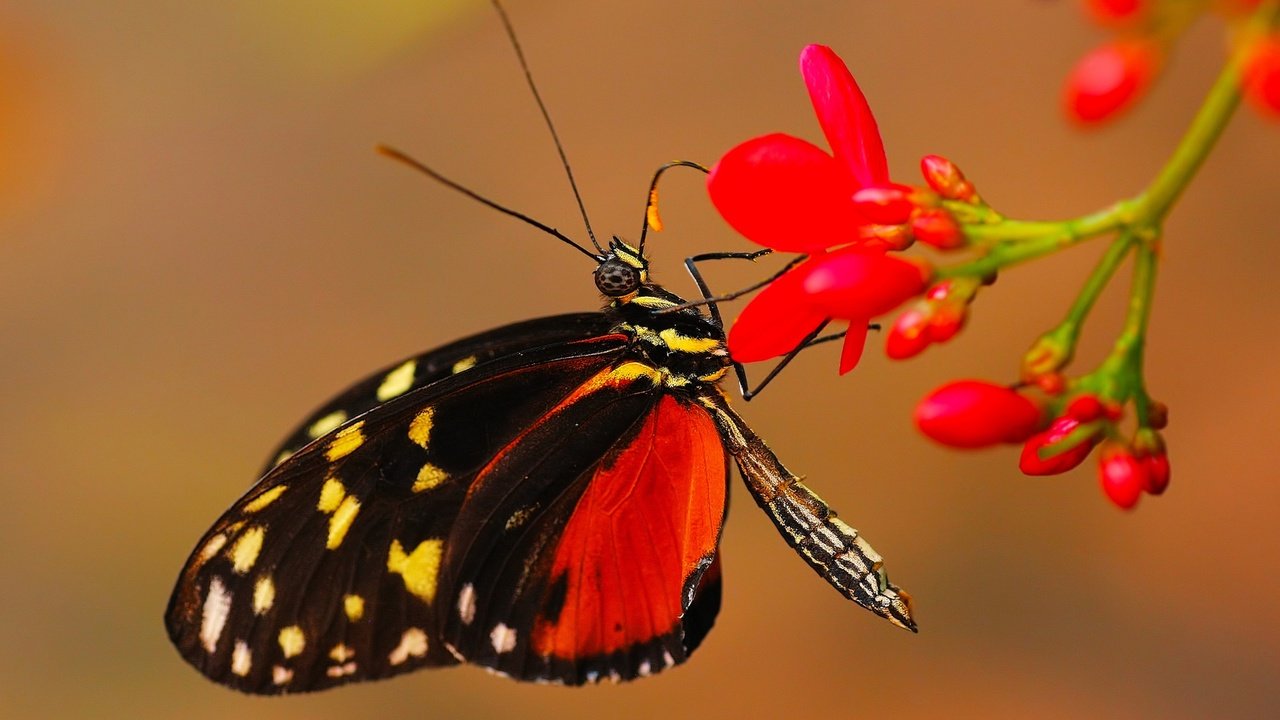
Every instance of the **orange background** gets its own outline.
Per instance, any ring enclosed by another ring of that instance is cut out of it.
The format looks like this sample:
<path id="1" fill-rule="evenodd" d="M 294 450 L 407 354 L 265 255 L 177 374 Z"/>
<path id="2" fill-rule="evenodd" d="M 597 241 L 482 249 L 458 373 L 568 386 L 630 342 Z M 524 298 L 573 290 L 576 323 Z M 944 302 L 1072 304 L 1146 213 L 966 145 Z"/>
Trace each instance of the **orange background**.
<path id="1" fill-rule="evenodd" d="M 910 428 L 910 407 L 930 387 L 959 376 L 1012 380 L 1022 350 L 1061 315 L 1101 247 L 1091 245 L 1010 272 L 982 295 L 970 326 L 955 342 L 903 364 L 873 352 L 855 375 L 837 379 L 835 348 L 810 351 L 756 402 L 738 405 L 760 434 L 885 555 L 892 578 L 915 595 L 922 632 L 914 637 L 841 600 L 791 552 L 738 486 L 724 542 L 726 597 L 717 628 L 688 665 L 642 683 L 577 690 L 523 686 L 465 667 L 279 701 L 243 697 L 204 681 L 169 648 L 160 618 L 178 568 L 200 533 L 247 485 L 266 452 L 313 405 L 372 368 L 465 334 L 520 318 L 596 307 L 586 261 L 553 241 L 372 154 L 374 142 L 392 142 L 483 192 L 580 237 L 579 224 L 552 147 L 493 13 L 480 2 L 18 2 L 0 5 L 0 483 L 0 716 L 19 717 L 349 718 L 354 717 L 814 717 L 1155 718 L 1274 717 L 1280 714 L 1280 478 L 1275 459 L 1279 295 L 1275 291 L 1278 128 L 1242 111 L 1170 220 L 1149 349 L 1149 385 L 1171 408 L 1172 488 L 1126 515 L 1104 501 L 1090 468 L 1047 480 L 1021 477 L 1012 449 L 960 455 L 931 445 Z M 1196 24 L 1147 103 L 1108 131 L 1081 135 L 1061 121 L 1057 93 L 1067 67 L 1100 38 L 1070 2 L 511 2 L 511 10 L 600 232 L 636 237 L 650 171 L 669 158 L 711 162 L 738 140 L 777 129 L 820 140 L 795 63 L 805 42 L 830 43 L 855 72 L 879 116 L 895 177 L 914 182 L 918 156 L 935 151 L 956 159 L 996 207 L 1026 219 L 1074 216 L 1138 191 L 1167 157 L 1221 63 L 1223 29 L 1215 19 Z M 662 201 L 667 230 L 651 242 L 658 279 L 690 295 L 677 260 L 697 252 L 746 248 L 713 213 L 696 176 L 672 174 Z M 1098 307 L 1076 368 L 1085 372 L 1103 356 L 1123 313 L 1124 277 Z M 711 282 L 729 288 L 760 272 L 713 266 Z"/>

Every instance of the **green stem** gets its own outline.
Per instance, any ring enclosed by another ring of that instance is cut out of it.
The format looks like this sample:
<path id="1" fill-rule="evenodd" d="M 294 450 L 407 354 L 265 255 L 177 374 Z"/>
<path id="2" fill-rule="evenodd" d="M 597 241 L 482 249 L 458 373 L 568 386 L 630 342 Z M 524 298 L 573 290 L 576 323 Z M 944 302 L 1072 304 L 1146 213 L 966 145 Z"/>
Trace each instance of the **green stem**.
<path id="1" fill-rule="evenodd" d="M 1134 242 L 1133 234 L 1125 233 L 1112 242 L 1087 279 L 1075 301 L 1067 313 L 1061 325 L 1070 327 L 1074 345 L 1074 336 L 1078 335 L 1080 328 L 1102 292 L 1113 276 L 1119 265 L 1132 249 Z"/>
<path id="2" fill-rule="evenodd" d="M 1142 372 L 1145 344 L 1153 300 L 1158 261 L 1155 243 L 1143 243 L 1138 246 L 1125 325 L 1108 358 L 1092 376 L 1093 384 L 1099 385 L 1095 389 L 1106 396 L 1121 401 L 1132 398 L 1140 424 L 1145 424 L 1150 400 L 1146 392 Z"/>

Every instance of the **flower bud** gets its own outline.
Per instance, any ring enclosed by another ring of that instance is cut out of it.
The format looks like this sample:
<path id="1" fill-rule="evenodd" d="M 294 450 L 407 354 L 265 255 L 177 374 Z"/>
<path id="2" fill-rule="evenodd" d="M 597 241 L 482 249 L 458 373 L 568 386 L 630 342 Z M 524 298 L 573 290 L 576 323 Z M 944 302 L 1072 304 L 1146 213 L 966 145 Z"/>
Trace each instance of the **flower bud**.
<path id="1" fill-rule="evenodd" d="M 976 196 L 973 185 L 966 178 L 960 169 L 951 161 L 944 157 L 936 155 L 926 155 L 921 160 L 921 172 L 928 186 L 944 198 L 969 202 L 973 200 Z"/>
<path id="2" fill-rule="evenodd" d="M 1147 89 L 1161 61 L 1160 47 L 1153 42 L 1141 40 L 1126 40 L 1111 43 L 1095 48 L 1080 59 L 1069 74 L 1064 89 L 1064 101 L 1069 116 L 1080 123 L 1093 124 L 1109 119 L 1128 107 Z"/>
<path id="3" fill-rule="evenodd" d="M 1170 479 L 1170 466 L 1164 441 L 1158 432 L 1150 428 L 1140 428 L 1135 434 L 1133 443 L 1134 453 L 1146 474 L 1146 484 L 1144 489 L 1151 495 L 1161 495 L 1167 487 Z"/>
<path id="4" fill-rule="evenodd" d="M 1079 465 L 1089 453 L 1098 440 L 1097 427 L 1092 428 L 1069 416 L 1062 416 L 1054 420 L 1046 430 L 1027 439 L 1021 454 L 1019 465 L 1022 472 L 1028 475 L 1051 475 L 1063 473 Z M 1076 433 L 1083 428 L 1086 432 Z"/>
<path id="5" fill-rule="evenodd" d="M 1023 381 L 1028 382 L 1038 382 L 1039 377 L 1059 372 L 1071 359 L 1070 348 L 1064 340 L 1058 336 L 1061 332 L 1051 331 L 1040 336 L 1023 356 L 1021 374 Z"/>
<path id="6" fill-rule="evenodd" d="M 1146 0 L 1087 0 L 1087 9 L 1095 21 L 1104 26 L 1125 26 L 1134 24 L 1146 14 L 1150 3 Z"/>
<path id="7" fill-rule="evenodd" d="M 1246 96 L 1261 111 L 1273 118 L 1280 119 L 1280 33 L 1268 37 L 1256 43 L 1245 63 L 1243 71 L 1243 84 Z"/>
<path id="8" fill-rule="evenodd" d="M 921 208 L 911 219 L 910 225 L 911 233 L 916 240 L 942 250 L 950 250 L 962 247 L 966 244 L 966 239 L 961 228 L 951 213 L 942 208 Z"/>
<path id="9" fill-rule="evenodd" d="M 1063 413 L 1081 422 L 1090 422 L 1103 416 L 1104 412 L 1103 404 L 1095 394 L 1085 393 L 1073 398 Z"/>
<path id="10" fill-rule="evenodd" d="M 939 443 L 958 448 L 980 448 L 1002 443 L 1018 443 L 1031 436 L 1040 426 L 1042 414 L 1039 406 L 1025 396 L 1007 387 L 980 380 L 963 380 L 949 383 L 933 391 L 918 404 L 914 414 L 915 423 L 922 433 Z"/>
<path id="11" fill-rule="evenodd" d="M 929 314 L 926 305 L 918 304 L 901 313 L 888 332 L 886 338 L 886 355 L 892 359 L 898 360 L 910 358 L 922 352 L 931 342 L 928 332 Z"/>
<path id="12" fill-rule="evenodd" d="M 1145 469 L 1129 448 L 1119 443 L 1109 442 L 1103 445 L 1099 458 L 1099 475 L 1103 491 L 1114 504 L 1123 509 L 1129 509 L 1135 506 L 1148 483 Z"/>

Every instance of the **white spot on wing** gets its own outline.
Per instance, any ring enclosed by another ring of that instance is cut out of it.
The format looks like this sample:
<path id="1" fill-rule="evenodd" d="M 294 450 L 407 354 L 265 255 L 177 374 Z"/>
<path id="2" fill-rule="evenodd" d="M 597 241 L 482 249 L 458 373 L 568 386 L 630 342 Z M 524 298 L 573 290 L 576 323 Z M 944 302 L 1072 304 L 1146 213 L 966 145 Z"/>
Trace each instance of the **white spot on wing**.
<path id="1" fill-rule="evenodd" d="M 202 549 L 200 554 L 200 558 L 202 562 L 210 559 L 220 551 L 227 541 L 225 534 L 219 533 L 211 538 Z"/>
<path id="2" fill-rule="evenodd" d="M 274 665 L 272 671 L 272 680 L 275 685 L 284 685 L 291 681 L 293 674 L 293 670 L 280 665 Z"/>
<path id="3" fill-rule="evenodd" d="M 246 642 L 237 638 L 234 647 L 231 662 L 231 670 L 235 675 L 243 677 L 249 673 L 252 663 L 252 654 Z"/>
<path id="4" fill-rule="evenodd" d="M 215 576 L 211 580 L 202 610 L 202 616 L 199 637 L 202 645 L 207 652 L 211 653 L 215 651 L 216 645 L 226 623 L 231 608 L 232 596 L 226 589 L 221 580 Z"/>
<path id="5" fill-rule="evenodd" d="M 327 675 L 332 678 L 338 678 L 354 674 L 357 666 L 355 662 L 348 662 L 341 665 L 330 666 L 326 671 Z"/>
<path id="6" fill-rule="evenodd" d="M 426 654 L 428 647 L 427 636 L 423 630 L 417 627 L 408 629 L 404 632 L 400 641 L 396 648 L 392 650 L 388 657 L 389 662 L 394 666 L 400 665 L 407 661 L 409 657 L 422 657 Z"/>
<path id="7" fill-rule="evenodd" d="M 460 618 L 464 625 L 469 625 L 474 619 L 476 608 L 475 590 L 473 584 L 467 583 L 463 587 L 459 594 L 457 606 Z"/>
<path id="8" fill-rule="evenodd" d="M 503 623 L 499 623 L 493 629 L 490 634 L 491 642 L 495 652 L 500 654 L 508 652 L 514 649 L 517 641 L 517 631 L 507 626 Z"/>

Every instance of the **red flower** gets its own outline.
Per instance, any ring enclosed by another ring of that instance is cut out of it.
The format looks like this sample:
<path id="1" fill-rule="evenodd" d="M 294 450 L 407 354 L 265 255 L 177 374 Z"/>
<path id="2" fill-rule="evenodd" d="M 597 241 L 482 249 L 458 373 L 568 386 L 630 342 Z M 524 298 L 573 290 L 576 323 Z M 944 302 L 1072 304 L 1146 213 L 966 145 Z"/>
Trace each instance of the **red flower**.
<path id="1" fill-rule="evenodd" d="M 841 374 L 853 369 L 861 355 L 869 320 L 923 290 L 925 272 L 920 266 L 887 256 L 882 245 L 877 249 L 856 245 L 864 236 L 864 229 L 901 214 L 905 190 L 890 183 L 884 148 L 869 105 L 842 60 L 826 46 L 810 45 L 801 52 L 800 67 L 819 121 L 831 149 L 830 153 L 804 140 L 781 133 L 750 139 L 728 151 L 709 173 L 708 189 L 712 202 L 730 225 L 750 240 L 777 251 L 808 253 L 811 257 L 776 280 L 750 301 L 729 333 L 729 351 L 738 362 L 752 362 L 788 354 L 833 317 L 850 321 L 840 368 Z M 888 188 L 882 195 L 853 195 L 867 188 Z"/>
<path id="2" fill-rule="evenodd" d="M 942 444 L 962 448 L 980 448 L 1002 443 L 1015 443 L 1024 441 L 1037 431 L 1041 421 L 1041 409 L 1025 396 L 1007 387 L 980 380 L 963 380 L 949 383 L 933 391 L 918 404 L 914 415 L 917 426 L 923 434 Z"/>

